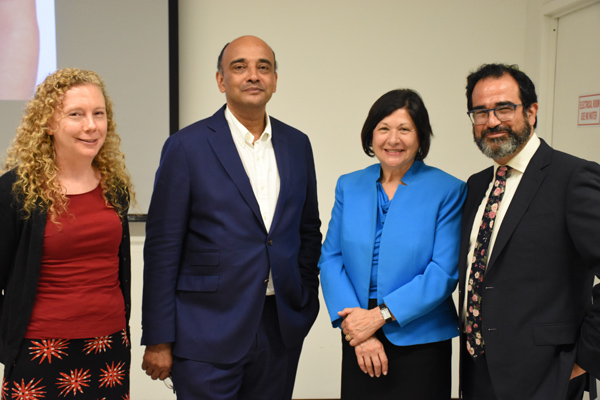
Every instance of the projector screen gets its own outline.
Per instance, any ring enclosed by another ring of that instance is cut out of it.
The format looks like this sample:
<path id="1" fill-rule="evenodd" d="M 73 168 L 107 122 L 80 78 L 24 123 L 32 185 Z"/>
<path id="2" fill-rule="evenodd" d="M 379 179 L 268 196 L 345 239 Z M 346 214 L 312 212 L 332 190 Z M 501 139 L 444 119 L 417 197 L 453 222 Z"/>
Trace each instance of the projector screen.
<path id="1" fill-rule="evenodd" d="M 105 80 L 108 94 L 114 103 L 114 114 L 128 168 L 132 176 L 139 204 L 129 212 L 133 214 L 145 214 L 148 208 L 154 177 L 163 143 L 177 124 L 176 71 L 170 83 L 169 67 L 170 59 L 176 64 L 177 60 L 176 48 L 169 53 L 169 23 L 170 7 L 176 7 L 176 0 L 38 0 L 37 8 L 34 0 L 0 0 L 0 116 L 0 144 L 1 160 L 5 162 L 5 152 L 11 141 L 20 122 L 26 101 L 31 95 L 35 86 L 57 68 L 74 67 L 94 70 Z M 14 30 L 10 32 L 5 21 L 14 22 Z M 175 13 L 171 27 L 177 26 Z M 15 37 L 23 40 L 15 46 Z M 16 50 L 11 54 L 11 42 Z M 170 92 L 171 83 L 176 88 Z M 37 67 L 32 72 L 31 64 Z"/>

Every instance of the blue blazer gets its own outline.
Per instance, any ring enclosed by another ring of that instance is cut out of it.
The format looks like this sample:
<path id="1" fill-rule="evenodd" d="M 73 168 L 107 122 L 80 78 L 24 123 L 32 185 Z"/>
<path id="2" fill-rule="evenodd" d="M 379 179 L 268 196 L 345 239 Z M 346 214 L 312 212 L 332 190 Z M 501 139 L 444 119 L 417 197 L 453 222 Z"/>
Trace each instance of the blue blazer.
<path id="1" fill-rule="evenodd" d="M 458 280 L 458 261 L 462 207 L 466 194 L 466 186 L 463 182 L 440 170 L 416 161 L 402 178 L 405 184 L 398 187 L 389 209 L 381 236 L 377 288 L 377 304 L 386 303 L 397 321 L 384 325 L 383 330 L 387 338 L 396 345 L 409 345 L 435 342 L 459 336 L 456 311 L 451 297 Z M 334 207 L 319 263 L 322 287 L 332 323 L 336 328 L 342 321 L 336 312 L 348 307 L 368 308 L 370 277 L 376 231 L 377 209 L 377 181 L 380 176 L 380 163 L 362 170 L 341 176 L 337 183 Z"/>
<path id="2" fill-rule="evenodd" d="M 318 314 L 318 263 L 321 241 L 313 154 L 308 137 L 299 131 L 271 117 L 272 138 L 280 179 L 280 191 L 270 231 L 266 230 L 255 196 L 225 119 L 223 107 L 211 117 L 186 127 L 166 141 L 157 173 L 146 226 L 144 285 L 142 319 L 143 330 L 142 345 L 174 342 L 173 352 L 176 356 L 210 363 L 234 363 L 246 354 L 255 338 L 263 310 L 268 276 L 271 268 L 275 291 L 281 333 L 286 347 L 300 346 Z"/>

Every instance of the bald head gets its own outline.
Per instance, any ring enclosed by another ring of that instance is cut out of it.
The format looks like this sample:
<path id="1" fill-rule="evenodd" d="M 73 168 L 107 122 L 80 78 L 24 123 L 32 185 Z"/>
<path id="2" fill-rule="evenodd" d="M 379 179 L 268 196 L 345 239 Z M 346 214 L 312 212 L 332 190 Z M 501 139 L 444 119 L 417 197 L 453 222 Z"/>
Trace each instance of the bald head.
<path id="1" fill-rule="evenodd" d="M 265 46 L 269 49 L 272 54 L 272 61 L 275 73 L 277 71 L 277 64 L 274 51 L 268 45 L 268 44 L 261 39 L 255 36 L 247 35 L 238 38 L 226 44 L 221 51 L 218 57 L 217 69 L 221 73 L 223 73 L 223 58 L 226 51 L 231 45 L 237 46 L 239 45 L 248 46 L 255 46 L 259 45 L 261 46 Z"/>

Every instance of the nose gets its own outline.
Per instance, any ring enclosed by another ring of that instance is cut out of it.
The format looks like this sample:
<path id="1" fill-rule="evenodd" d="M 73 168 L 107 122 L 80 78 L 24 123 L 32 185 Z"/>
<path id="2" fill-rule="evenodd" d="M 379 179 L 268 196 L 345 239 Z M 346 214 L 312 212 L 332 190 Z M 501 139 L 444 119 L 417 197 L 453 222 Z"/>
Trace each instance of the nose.
<path id="1" fill-rule="evenodd" d="M 96 125 L 96 121 L 95 121 L 93 116 L 91 115 L 90 115 L 86 117 L 84 123 L 84 129 L 87 131 L 91 131 L 95 129 Z"/>
<path id="2" fill-rule="evenodd" d="M 257 67 L 255 66 L 250 66 L 248 69 L 248 80 L 253 82 L 257 81 L 259 76 Z"/>
<path id="3" fill-rule="evenodd" d="M 488 119 L 486 123 L 486 125 L 492 128 L 497 126 L 501 124 L 501 122 L 496 116 L 495 112 L 493 111 L 489 111 L 488 114 Z"/>
<path id="4" fill-rule="evenodd" d="M 395 129 L 392 129 L 388 138 L 388 142 L 391 144 L 396 144 L 400 142 L 401 140 L 401 135 L 399 131 Z"/>

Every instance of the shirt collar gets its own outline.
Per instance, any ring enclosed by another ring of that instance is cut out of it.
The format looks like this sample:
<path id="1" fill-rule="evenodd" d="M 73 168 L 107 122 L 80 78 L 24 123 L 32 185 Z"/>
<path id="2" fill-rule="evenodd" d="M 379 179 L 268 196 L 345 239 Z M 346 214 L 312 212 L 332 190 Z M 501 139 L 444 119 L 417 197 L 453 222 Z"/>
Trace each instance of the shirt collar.
<path id="1" fill-rule="evenodd" d="M 507 164 L 509 166 L 515 170 L 524 173 L 531 159 L 537 150 L 541 142 L 539 138 L 535 132 L 534 132 L 529 140 L 520 152 L 511 159 Z M 497 170 L 500 165 L 494 161 L 494 170 Z"/>
<path id="2" fill-rule="evenodd" d="M 233 114 L 226 106 L 225 113 L 225 117 L 228 123 L 231 132 L 234 139 L 240 143 L 245 143 L 249 145 L 253 145 L 254 137 L 248 130 Z M 258 141 L 265 143 L 267 143 L 271 140 L 272 136 L 271 124 L 269 116 L 265 111 L 266 124 L 265 128 Z"/>

